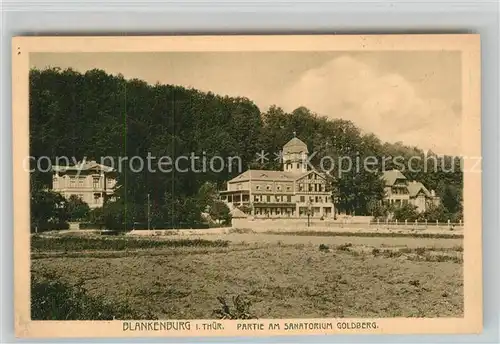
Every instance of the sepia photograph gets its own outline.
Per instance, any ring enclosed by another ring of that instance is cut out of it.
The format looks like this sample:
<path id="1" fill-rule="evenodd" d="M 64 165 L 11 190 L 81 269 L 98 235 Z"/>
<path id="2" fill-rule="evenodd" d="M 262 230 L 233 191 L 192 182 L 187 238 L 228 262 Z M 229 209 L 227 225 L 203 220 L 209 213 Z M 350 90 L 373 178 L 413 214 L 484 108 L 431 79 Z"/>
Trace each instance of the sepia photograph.
<path id="1" fill-rule="evenodd" d="M 13 90 L 16 330 L 20 336 L 188 336 L 363 333 L 479 332 L 482 326 L 481 237 L 480 55 L 479 35 L 438 35 L 320 36 L 35 37 L 20 37 L 13 39 Z M 71 328 L 54 327 L 56 323 L 72 323 Z"/>

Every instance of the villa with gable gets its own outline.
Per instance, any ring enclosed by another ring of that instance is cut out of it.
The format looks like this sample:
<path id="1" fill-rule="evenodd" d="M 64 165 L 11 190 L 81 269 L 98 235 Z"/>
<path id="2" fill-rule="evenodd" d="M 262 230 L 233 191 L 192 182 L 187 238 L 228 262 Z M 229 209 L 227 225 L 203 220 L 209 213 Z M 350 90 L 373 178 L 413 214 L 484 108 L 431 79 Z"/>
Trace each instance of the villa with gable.
<path id="1" fill-rule="evenodd" d="M 385 191 L 385 197 L 383 201 L 386 204 L 392 204 L 397 207 L 406 204 L 414 204 L 419 212 L 425 212 L 430 204 L 439 204 L 440 200 L 436 195 L 434 190 L 428 190 L 421 182 L 413 181 L 409 181 L 400 170 L 390 170 L 388 171 L 384 171 L 383 176 Z"/>
<path id="2" fill-rule="evenodd" d="M 112 199 L 116 182 L 117 173 L 113 168 L 100 164 L 95 161 L 88 161 L 85 160 L 73 166 L 52 166 L 53 179 L 52 184 L 52 189 L 56 192 L 60 192 L 67 200 L 72 196 L 77 196 L 89 205 L 91 209 L 103 206 L 105 198 Z"/>
<path id="3" fill-rule="evenodd" d="M 335 217 L 335 209 L 332 200 L 331 191 L 325 175 L 313 169 L 308 169 L 307 165 L 308 149 L 306 144 L 295 136 L 284 146 L 282 152 L 282 171 L 264 170 L 248 170 L 227 182 L 227 190 L 220 192 L 221 199 L 227 203 L 231 210 L 245 205 L 256 218 L 298 218 L 302 217 L 331 218 Z"/>

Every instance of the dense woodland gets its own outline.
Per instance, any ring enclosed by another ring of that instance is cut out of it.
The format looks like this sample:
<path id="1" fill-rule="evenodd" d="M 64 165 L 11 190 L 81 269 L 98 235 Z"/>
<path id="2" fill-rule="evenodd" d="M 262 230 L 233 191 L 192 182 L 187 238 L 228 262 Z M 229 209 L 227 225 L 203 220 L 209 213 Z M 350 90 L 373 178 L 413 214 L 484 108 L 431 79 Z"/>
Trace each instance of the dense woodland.
<path id="1" fill-rule="evenodd" d="M 317 152 L 312 161 L 316 166 L 323 156 L 337 157 L 350 156 L 353 161 L 369 156 L 404 157 L 400 162 L 416 155 L 424 157 L 424 152 L 416 147 L 408 147 L 400 143 L 383 143 L 373 134 L 362 133 L 355 124 L 342 118 L 342 113 L 330 114 L 330 119 L 319 116 L 302 106 L 288 114 L 276 106 L 261 110 L 249 99 L 242 97 L 228 97 L 172 85 L 151 85 L 139 80 L 127 80 L 120 76 L 112 76 L 100 70 L 92 70 L 83 74 L 75 71 L 55 68 L 43 70 L 30 70 L 30 150 L 33 157 L 49 156 L 55 163 L 55 157 L 62 156 L 100 160 L 103 156 L 124 157 L 170 156 L 173 160 L 178 156 L 194 153 L 201 156 L 241 157 L 243 168 L 281 169 L 279 161 L 273 161 L 273 155 L 295 134 L 309 145 L 310 152 Z M 151 213 L 154 221 L 173 224 L 198 222 L 202 211 L 213 204 L 215 191 L 223 187 L 225 182 L 240 173 L 234 167 L 231 173 L 227 168 L 220 172 L 150 173 L 146 169 L 138 174 L 126 168 L 118 176 L 118 201 L 107 205 L 101 212 L 121 221 L 145 221 L 148 192 L 151 200 Z M 336 168 L 331 172 L 333 192 L 338 208 L 343 212 L 359 214 L 381 213 L 376 204 L 384 195 L 379 171 L 369 172 L 362 169 L 340 173 Z M 418 180 L 444 198 L 440 217 L 461 217 L 462 177 L 459 161 L 446 157 L 435 172 L 431 161 L 428 172 L 411 173 L 403 171 L 408 178 Z M 36 172 L 31 177 L 32 197 L 32 217 L 48 211 L 39 204 L 50 202 L 42 190 L 51 185 L 51 174 Z M 255 160 L 257 151 L 270 152 L 271 161 L 261 164 Z M 414 168 L 425 163 L 423 159 L 412 164 Z M 391 163 L 387 162 L 385 168 L 390 169 Z M 454 172 L 448 172 L 453 164 Z"/>

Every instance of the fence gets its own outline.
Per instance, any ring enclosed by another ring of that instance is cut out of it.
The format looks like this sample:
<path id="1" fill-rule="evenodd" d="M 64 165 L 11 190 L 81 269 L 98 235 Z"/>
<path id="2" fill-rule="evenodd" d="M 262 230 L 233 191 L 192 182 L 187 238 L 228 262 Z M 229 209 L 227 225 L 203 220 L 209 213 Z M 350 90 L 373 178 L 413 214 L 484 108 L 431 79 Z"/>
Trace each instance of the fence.
<path id="1" fill-rule="evenodd" d="M 423 230 L 427 229 L 444 230 L 463 229 L 463 223 L 434 222 L 394 221 L 384 221 L 380 220 L 364 221 L 357 221 L 353 218 L 347 220 L 343 219 L 331 220 L 320 220 L 315 218 L 309 220 L 300 218 L 288 219 L 272 219 L 250 218 L 238 218 L 232 220 L 232 227 L 237 228 L 249 228 L 257 231 L 264 230 L 279 230 L 283 229 L 292 230 L 350 230 L 367 230 L 381 228 L 391 230 L 402 230 L 406 229 L 411 230 Z"/>
<path id="2" fill-rule="evenodd" d="M 370 221 L 371 226 L 375 225 L 379 226 L 396 227 L 404 226 L 421 227 L 447 227 L 451 228 L 456 227 L 463 227 L 464 223 L 460 220 L 459 222 L 451 222 L 450 220 L 446 221 L 419 221 L 417 220 L 413 221 L 403 220 L 405 221 L 391 220 L 392 221 L 386 220 L 382 220 L 379 219 Z"/>

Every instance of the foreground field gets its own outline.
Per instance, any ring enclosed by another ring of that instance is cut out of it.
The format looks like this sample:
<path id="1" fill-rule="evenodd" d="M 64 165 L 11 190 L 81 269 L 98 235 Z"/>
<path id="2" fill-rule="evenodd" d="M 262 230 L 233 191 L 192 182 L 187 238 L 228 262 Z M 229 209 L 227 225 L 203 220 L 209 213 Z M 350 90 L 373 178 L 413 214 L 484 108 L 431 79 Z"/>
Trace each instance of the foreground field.
<path id="1" fill-rule="evenodd" d="M 36 282 L 34 287 L 45 285 L 36 294 L 47 302 L 47 284 L 54 280 L 61 284 L 50 288 L 78 287 L 81 292 L 77 298 L 86 298 L 81 307 L 96 300 L 107 305 L 106 312 L 108 317 L 126 318 L 137 317 L 183 319 L 220 317 L 221 300 L 226 299 L 232 308 L 231 298 L 238 296 L 249 302 L 247 316 L 261 318 L 347 317 L 450 317 L 463 316 L 463 284 L 461 239 L 408 239 L 409 245 L 380 238 L 329 238 L 274 235 L 270 236 L 234 234 L 211 238 L 185 238 L 182 243 L 175 239 L 88 239 L 74 238 L 68 239 L 38 238 L 33 241 L 32 275 Z M 45 311 L 37 310 L 38 318 L 57 318 Z M 88 312 L 84 317 L 94 319 L 104 311 L 96 313 Z"/>

